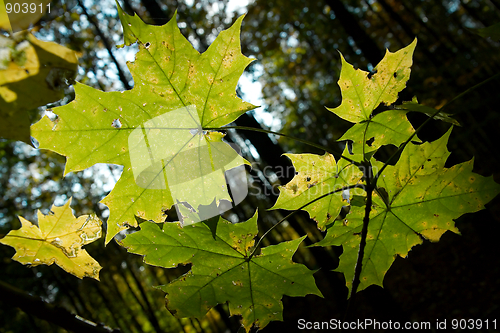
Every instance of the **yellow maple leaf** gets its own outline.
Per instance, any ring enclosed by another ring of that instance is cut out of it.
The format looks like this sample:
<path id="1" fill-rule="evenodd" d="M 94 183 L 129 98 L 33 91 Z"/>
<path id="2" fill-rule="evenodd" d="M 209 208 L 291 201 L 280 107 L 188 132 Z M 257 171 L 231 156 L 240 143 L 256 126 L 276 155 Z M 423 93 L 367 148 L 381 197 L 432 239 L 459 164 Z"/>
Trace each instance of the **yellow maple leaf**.
<path id="1" fill-rule="evenodd" d="M 25 265 L 37 266 L 43 264 L 50 265 L 55 263 L 66 271 L 80 278 L 91 277 L 99 280 L 99 270 L 102 268 L 97 261 L 88 254 L 82 247 L 100 238 L 102 233 L 101 220 L 94 215 L 84 215 L 76 218 L 70 209 L 71 197 L 63 207 L 52 206 L 51 210 L 54 214 L 44 215 L 38 210 L 38 217 L 39 227 L 19 216 L 22 225 L 20 229 L 10 231 L 4 238 L 0 239 L 0 243 L 14 247 L 17 253 L 11 258 Z"/>

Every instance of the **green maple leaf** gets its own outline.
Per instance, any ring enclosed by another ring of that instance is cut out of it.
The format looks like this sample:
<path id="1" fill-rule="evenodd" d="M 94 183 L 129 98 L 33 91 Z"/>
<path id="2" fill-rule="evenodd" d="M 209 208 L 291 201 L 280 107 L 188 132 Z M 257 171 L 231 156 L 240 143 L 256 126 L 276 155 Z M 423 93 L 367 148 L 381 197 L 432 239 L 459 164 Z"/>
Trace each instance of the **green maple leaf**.
<path id="1" fill-rule="evenodd" d="M 342 97 L 342 102 L 340 106 L 335 108 L 326 108 L 343 119 L 354 123 L 358 123 L 370 120 L 373 111 L 381 102 L 388 106 L 397 100 L 399 92 L 403 90 L 410 75 L 410 68 L 412 64 L 412 56 L 417 43 L 416 38 L 410 45 L 394 53 L 387 51 L 383 59 L 374 69 L 375 73 L 371 77 L 369 72 L 358 69 L 346 62 L 341 54 L 342 67 L 340 77 L 338 83 L 341 89 Z"/>
<path id="2" fill-rule="evenodd" d="M 371 211 L 359 289 L 359 291 L 373 284 L 382 286 L 383 278 L 397 256 L 406 257 L 413 246 L 420 244 L 425 240 L 437 242 L 445 231 L 459 232 L 453 220 L 466 213 L 471 213 L 483 209 L 485 204 L 500 193 L 500 185 L 492 181 L 492 177 L 485 177 L 472 173 L 473 160 L 456 165 L 450 168 L 443 167 L 449 154 L 446 147 L 451 129 L 443 137 L 433 142 L 418 145 L 410 143 L 405 147 L 399 160 L 395 166 L 388 166 L 378 180 Z M 345 273 L 346 285 L 351 288 L 358 252 L 365 210 L 365 206 L 351 206 L 351 210 L 342 224 L 333 224 L 324 239 L 314 246 L 342 245 L 344 249 L 337 271 Z M 382 167 L 382 163 L 373 161 L 374 174 Z"/>
<path id="3" fill-rule="evenodd" d="M 145 255 L 144 260 L 147 264 L 168 268 L 175 267 L 180 264 L 192 264 L 191 271 L 174 281 L 159 288 L 167 293 L 166 298 L 167 308 L 178 317 L 190 317 L 201 318 L 215 305 L 228 302 L 231 315 L 242 315 L 242 323 L 247 333 L 253 325 L 263 329 L 271 320 L 282 320 L 282 296 L 304 296 L 308 294 L 321 295 L 314 282 L 313 273 L 303 265 L 292 262 L 292 257 L 305 237 L 263 248 L 260 255 L 251 256 L 254 239 L 258 233 L 256 213 L 249 221 L 233 224 L 219 217 L 215 240 L 209 227 L 201 223 L 194 224 L 180 228 L 180 223 L 164 223 L 161 229 L 156 224 L 149 222 L 141 223 L 141 230 L 126 237 L 122 242 L 129 252 Z"/>
<path id="4" fill-rule="evenodd" d="M 40 148 L 50 149 L 68 157 L 64 173 L 82 170 L 98 163 L 107 163 L 124 165 L 123 174 L 110 194 L 101 201 L 110 208 L 106 244 L 121 230 L 130 225 L 136 225 L 135 216 L 160 222 L 164 210 L 169 208 L 178 201 L 193 204 L 208 205 L 214 200 L 230 199 L 224 180 L 224 171 L 246 163 L 228 150 L 220 134 L 205 132 L 204 128 L 216 128 L 229 123 L 255 106 L 236 97 L 235 91 L 238 80 L 245 68 L 252 60 L 241 54 L 239 33 L 243 16 L 236 20 L 232 27 L 221 33 L 205 53 L 199 54 L 181 33 L 174 18 L 163 26 L 150 26 L 142 22 L 138 16 L 128 16 L 119 7 L 119 15 L 123 25 L 125 45 L 138 44 L 139 48 L 135 62 L 128 65 L 134 79 L 134 89 L 120 92 L 102 92 L 81 84 L 75 84 L 76 98 L 72 103 L 52 110 L 59 116 L 54 122 L 45 117 L 38 123 L 32 126 L 33 134 L 40 143 Z M 200 157 L 191 162 L 196 165 L 186 165 L 197 152 Z M 221 161 L 229 162 L 221 166 Z"/>
<path id="5" fill-rule="evenodd" d="M 405 110 L 417 112 L 422 113 L 430 117 L 435 114 L 434 119 L 441 120 L 452 124 L 457 126 L 461 126 L 459 122 L 446 113 L 441 111 L 439 112 L 434 108 L 417 103 L 419 102 L 415 96 L 410 102 L 404 102 L 400 105 L 394 107 L 399 110 Z"/>
<path id="6" fill-rule="evenodd" d="M 500 23 L 496 23 L 492 25 L 485 28 L 475 29 L 471 29 L 471 31 L 485 38 L 490 38 L 494 40 L 499 40 L 500 38 Z"/>
<path id="7" fill-rule="evenodd" d="M 16 251 L 13 259 L 25 265 L 35 266 L 43 264 L 48 265 L 55 263 L 66 271 L 80 278 L 91 277 L 99 280 L 99 273 L 101 266 L 81 247 L 100 238 L 102 229 L 100 220 L 94 215 L 85 215 L 75 218 L 70 207 L 71 197 L 63 207 L 52 206 L 50 215 L 43 215 L 39 210 L 38 215 L 39 227 L 19 216 L 22 225 L 20 229 L 10 231 L 4 238 L 0 239 L 0 243 L 14 247 Z"/>
<path id="8" fill-rule="evenodd" d="M 326 153 L 322 156 L 313 154 L 284 154 L 292 160 L 296 173 L 292 180 L 284 186 L 279 186 L 280 194 L 275 204 L 271 209 L 283 209 L 292 210 L 297 209 L 322 196 L 329 193 L 360 182 L 363 174 L 356 166 L 342 159 L 337 163 L 333 155 Z M 342 207 L 347 205 L 352 194 L 343 193 L 343 191 L 339 191 L 318 200 L 302 209 L 309 213 L 310 217 L 316 221 L 320 229 L 324 229 L 327 224 L 332 223 L 339 213 Z"/>
<path id="9" fill-rule="evenodd" d="M 352 154 L 347 156 L 356 161 L 362 161 L 365 156 L 370 158 L 381 146 L 389 144 L 394 144 L 398 145 L 402 143 L 412 135 L 415 131 L 405 115 L 408 112 L 392 110 L 389 112 L 383 112 L 376 115 L 371 119 L 354 125 L 348 130 L 344 134 L 339 140 L 349 140 L 353 141 Z M 417 137 L 414 141 L 418 141 Z"/>
<path id="10" fill-rule="evenodd" d="M 344 249 L 337 271 L 345 274 L 347 287 L 351 289 L 359 253 L 363 223 L 366 209 L 365 196 L 349 193 L 349 200 L 337 193 L 328 194 L 337 189 L 359 184 L 362 188 L 365 177 L 373 178 L 385 165 L 373 159 L 373 155 L 382 145 L 407 143 L 396 166 L 387 166 L 379 179 L 373 195 L 363 259 L 359 290 L 373 284 L 382 285 L 384 277 L 397 255 L 406 257 L 411 248 L 427 240 L 435 242 L 448 230 L 458 233 L 453 220 L 466 213 L 478 211 L 489 201 L 500 192 L 500 186 L 488 178 L 472 173 L 472 160 L 448 169 L 443 167 L 449 154 L 446 146 L 451 130 L 440 139 L 431 143 L 419 144 L 413 128 L 406 117 L 407 111 L 417 111 L 451 123 L 457 122 L 445 114 L 419 104 L 416 100 L 374 115 L 374 110 L 382 103 L 389 105 L 397 101 L 398 93 L 404 88 L 409 77 L 413 51 L 416 45 L 415 41 L 407 47 L 395 53 L 388 52 L 384 58 L 377 66 L 373 75 L 355 69 L 342 58 L 342 70 L 339 82 L 343 99 L 340 106 L 330 110 L 344 119 L 356 123 L 339 140 L 353 140 L 352 155 L 345 150 L 343 155 L 355 162 L 350 164 L 344 158 L 337 164 L 329 154 L 322 157 L 308 154 L 290 156 L 298 174 L 285 186 L 280 188 L 280 196 L 274 208 L 295 209 L 304 209 L 317 221 L 320 228 L 327 227 L 328 231 L 324 239 L 314 246 L 342 245 Z M 334 219 L 339 213 L 341 206 L 349 204 L 351 209 L 341 224 Z M 350 176 L 339 177 L 339 170 L 346 170 Z M 371 172 L 359 173 L 369 165 Z M 413 135 L 414 141 L 406 142 Z"/>
<path id="11" fill-rule="evenodd" d="M 390 105 L 397 100 L 399 92 L 405 88 L 410 75 L 413 54 L 416 44 L 416 39 L 410 45 L 394 53 L 387 51 L 383 59 L 374 69 L 373 75 L 365 71 L 352 67 L 341 55 L 342 69 L 338 83 L 341 89 L 342 99 L 341 105 L 335 108 L 326 108 L 341 118 L 356 124 L 343 135 L 339 140 L 353 140 L 353 154 L 350 158 L 358 162 L 366 158 L 370 159 L 374 152 L 382 145 L 391 144 L 398 146 L 406 140 L 415 131 L 406 117 L 406 112 L 384 112 L 374 115 L 373 111 L 381 104 Z"/>

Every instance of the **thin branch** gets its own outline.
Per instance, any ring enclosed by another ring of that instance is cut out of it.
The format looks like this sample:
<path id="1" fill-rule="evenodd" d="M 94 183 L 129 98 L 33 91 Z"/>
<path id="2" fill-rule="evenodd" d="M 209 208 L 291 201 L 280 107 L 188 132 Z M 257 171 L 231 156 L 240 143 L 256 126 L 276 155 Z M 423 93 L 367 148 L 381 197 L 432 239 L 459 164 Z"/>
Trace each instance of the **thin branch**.
<path id="1" fill-rule="evenodd" d="M 346 311 L 346 318 L 349 312 L 353 305 L 355 300 L 355 296 L 360 283 L 360 278 L 362 270 L 362 264 L 364 257 L 364 252 L 366 245 L 366 241 L 370 217 L 369 217 L 372 205 L 372 196 L 374 188 L 374 184 L 372 184 L 371 171 L 372 173 L 371 167 L 368 162 L 365 169 L 365 177 L 367 185 L 366 184 L 365 190 L 367 194 L 366 201 L 365 210 L 365 214 L 363 218 L 363 224 L 361 233 L 361 237 L 358 255 L 356 264 L 355 269 L 355 273 L 352 282 L 350 297 Z"/>
<path id="2" fill-rule="evenodd" d="M 57 307 L 42 300 L 41 298 L 32 296 L 22 290 L 0 280 L 0 297 L 6 305 L 19 308 L 26 313 L 55 324 L 69 331 L 77 333 L 119 333 L 120 329 L 114 329 L 90 321 L 73 314 L 61 307 Z"/>
<path id="3" fill-rule="evenodd" d="M 148 311 L 145 312 L 151 324 L 154 328 L 157 333 L 163 332 L 162 331 L 162 330 L 159 322 L 152 305 L 151 304 L 144 289 L 140 279 L 137 277 L 135 267 L 132 267 L 131 264 L 127 264 L 127 268 L 128 268 L 135 283 L 136 283 L 137 287 L 143 299 L 145 304 Z"/>
<path id="4" fill-rule="evenodd" d="M 317 144 L 313 142 L 285 134 L 268 130 L 250 127 L 240 126 L 225 126 L 218 128 L 202 128 L 205 130 L 225 130 L 230 129 L 245 130 L 259 132 L 276 135 L 286 137 L 305 144 L 325 151 L 339 158 L 342 158 L 355 165 L 359 165 L 360 163 L 353 160 L 345 156 L 338 152 L 332 150 L 327 147 Z"/>
<path id="5" fill-rule="evenodd" d="M 365 167 L 366 190 L 367 196 L 365 208 L 365 214 L 363 220 L 363 225 L 361 235 L 360 245 L 356 264 L 354 277 L 352 281 L 352 286 L 349 301 L 346 312 L 345 317 L 346 319 L 354 303 L 356 293 L 360 283 L 360 278 L 362 270 L 362 264 L 364 256 L 364 250 L 366 246 L 366 240 L 369 222 L 370 218 L 369 217 L 372 205 L 372 195 L 379 177 L 393 158 L 398 155 L 426 124 L 436 116 L 446 107 L 453 102 L 490 81 L 500 76 L 500 72 L 461 93 L 445 104 L 444 106 L 437 110 L 416 129 L 414 133 L 408 138 L 388 160 L 372 179 L 371 168 L 369 162 Z"/>

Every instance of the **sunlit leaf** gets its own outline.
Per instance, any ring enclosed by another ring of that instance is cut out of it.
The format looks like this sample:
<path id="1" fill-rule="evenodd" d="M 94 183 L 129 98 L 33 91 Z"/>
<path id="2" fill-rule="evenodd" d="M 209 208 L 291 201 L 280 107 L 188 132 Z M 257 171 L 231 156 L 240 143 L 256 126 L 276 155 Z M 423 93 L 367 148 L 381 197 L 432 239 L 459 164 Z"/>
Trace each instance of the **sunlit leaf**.
<path id="1" fill-rule="evenodd" d="M 473 160 L 447 168 L 443 167 L 449 154 L 446 147 L 451 129 L 441 138 L 433 142 L 419 145 L 411 143 L 407 145 L 396 165 L 387 167 L 378 181 L 371 210 L 359 291 L 373 284 L 382 286 L 384 276 L 397 256 L 406 257 L 413 246 L 421 244 L 425 239 L 436 243 L 447 230 L 459 233 L 453 220 L 466 213 L 471 213 L 483 209 L 484 205 L 500 193 L 500 185 L 492 181 L 492 177 L 484 177 L 472 172 Z M 359 247 L 365 207 L 351 206 L 351 210 L 342 223 L 337 223 L 330 227 L 324 239 L 314 246 L 342 245 L 344 249 L 337 271 L 343 272 L 346 278 L 346 285 L 351 289 Z M 383 164 L 379 162 L 374 162 L 374 169 L 380 169 Z"/>
<path id="2" fill-rule="evenodd" d="M 293 155 L 292 161 L 297 172 L 293 180 L 280 189 L 280 195 L 274 208 L 301 209 L 308 211 L 311 217 L 317 221 L 320 228 L 326 227 L 328 231 L 324 239 L 313 246 L 344 246 L 337 271 L 344 273 L 347 286 L 351 290 L 357 261 L 360 254 L 361 233 L 366 212 L 366 193 L 352 191 L 327 194 L 356 184 L 355 190 L 365 189 L 369 177 L 372 185 L 377 181 L 369 216 L 368 231 L 361 269 L 359 291 L 373 284 L 382 286 L 384 277 L 397 256 L 406 257 L 411 248 L 426 240 L 437 242 L 443 233 L 448 230 L 458 233 L 453 220 L 466 213 L 476 212 L 500 192 L 500 185 L 493 182 L 491 177 L 485 177 L 472 173 L 472 160 L 447 169 L 444 166 L 449 153 L 446 147 L 451 130 L 440 139 L 433 142 L 420 144 L 413 127 L 406 117 L 408 110 L 433 115 L 437 110 L 418 104 L 417 99 L 392 109 L 373 112 L 382 103 L 389 105 L 395 102 L 409 77 L 413 51 L 416 45 L 416 41 L 396 53 L 388 52 L 372 74 L 355 69 L 342 58 L 342 70 L 339 82 L 343 99 L 340 106 L 330 110 L 342 118 L 355 123 L 339 140 L 352 140 L 352 152 L 345 150 L 343 155 L 355 162 L 350 164 L 343 158 L 336 164 L 332 156 L 326 155 L 322 157 L 308 154 Z M 406 144 L 396 166 L 388 165 L 378 178 L 374 178 L 384 167 L 384 163 L 375 160 L 373 156 L 381 146 Z M 435 118 L 453 123 L 457 122 L 440 111 Z M 349 206 L 347 215 L 340 214 L 342 206 Z M 341 177 L 340 169 L 349 172 Z M 317 190 L 313 196 L 311 190 Z"/>
<path id="3" fill-rule="evenodd" d="M 0 29 L 2 29 L 8 31 L 12 30 L 12 28 L 10 24 L 9 17 L 6 10 L 4 10 L 5 7 L 4 0 L 0 0 Z"/>
<path id="4" fill-rule="evenodd" d="M 318 224 L 319 229 L 323 229 L 337 217 L 342 207 L 348 205 L 353 192 L 345 191 L 341 190 L 345 187 L 359 183 L 363 174 L 357 167 L 343 159 L 337 163 L 333 155 L 326 153 L 323 156 L 311 154 L 285 154 L 293 163 L 296 173 L 295 177 L 286 185 L 279 188 L 280 194 L 275 204 L 272 209 L 283 209 L 292 210 L 297 209 L 322 196 L 326 196 L 303 208 Z M 346 150 L 343 154 L 348 154 Z M 336 191 L 336 193 L 326 194 Z"/>
<path id="5" fill-rule="evenodd" d="M 174 18 L 163 26 L 154 26 L 143 23 L 138 16 L 128 16 L 119 7 L 119 13 L 124 29 L 125 45 L 138 44 L 139 48 L 135 62 L 127 64 L 135 81 L 133 89 L 121 92 L 102 92 L 81 84 L 75 84 L 76 99 L 72 103 L 52 110 L 60 117 L 54 122 L 45 117 L 31 128 L 41 148 L 53 150 L 67 157 L 65 173 L 82 170 L 98 163 L 110 163 L 124 166 L 123 174 L 110 194 L 101 201 L 110 208 L 106 244 L 120 231 L 131 225 L 136 225 L 135 215 L 148 220 L 160 221 L 164 211 L 176 203 L 184 203 L 190 209 L 199 213 L 199 205 L 209 205 L 215 198 L 217 205 L 222 200 L 230 200 L 224 176 L 225 171 L 241 166 L 246 162 L 224 142 L 220 133 L 208 132 L 204 128 L 217 128 L 229 123 L 254 106 L 236 97 L 235 91 L 238 80 L 245 68 L 252 60 L 241 54 L 239 33 L 243 16 L 236 20 L 232 27 L 221 33 L 205 53 L 199 54 L 181 33 Z"/>
<path id="6" fill-rule="evenodd" d="M 406 116 L 406 112 L 402 111 L 398 112 L 392 110 L 389 112 L 383 112 L 376 115 L 370 119 L 353 125 L 339 140 L 349 140 L 353 141 L 352 151 L 352 155 L 346 155 L 350 158 L 358 162 L 364 159 L 370 160 L 371 156 L 383 145 L 393 144 L 398 146 L 409 138 L 415 131 Z M 419 139 L 415 137 L 415 142 Z"/>
<path id="7" fill-rule="evenodd" d="M 81 247 L 101 238 L 101 221 L 94 215 L 86 215 L 75 217 L 70 209 L 71 197 L 63 207 L 52 206 L 50 215 L 44 215 L 38 211 L 38 223 L 39 227 L 19 216 L 22 225 L 20 229 L 10 231 L 4 238 L 0 239 L 0 243 L 14 247 L 16 251 L 13 259 L 25 265 L 35 266 L 44 264 L 49 265 L 55 263 L 66 271 L 80 278 L 89 277 L 99 280 L 99 273 L 101 266 Z"/>

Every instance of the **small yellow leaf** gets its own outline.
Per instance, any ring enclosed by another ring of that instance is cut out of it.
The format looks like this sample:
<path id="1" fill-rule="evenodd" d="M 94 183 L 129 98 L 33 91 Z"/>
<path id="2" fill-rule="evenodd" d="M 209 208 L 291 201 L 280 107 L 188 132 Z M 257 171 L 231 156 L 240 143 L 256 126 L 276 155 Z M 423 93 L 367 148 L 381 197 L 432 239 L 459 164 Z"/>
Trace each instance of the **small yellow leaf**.
<path id="1" fill-rule="evenodd" d="M 43 264 L 50 265 L 55 263 L 68 272 L 80 278 L 91 277 L 99 280 L 99 272 L 102 267 L 81 247 L 100 238 L 102 230 L 101 226 L 102 222 L 94 215 L 84 215 L 76 218 L 70 209 L 71 197 L 63 207 L 52 206 L 51 210 L 53 214 L 45 215 L 38 211 L 39 228 L 35 225 L 23 218 L 19 217 L 22 225 L 20 229 L 10 231 L 4 238 L 0 239 L 0 243 L 14 247 L 16 251 L 13 259 L 25 265 L 37 266 Z"/>
<path id="2" fill-rule="evenodd" d="M 371 119 L 372 113 L 380 104 L 390 105 L 397 100 L 399 92 L 406 88 L 406 83 L 410 76 L 410 68 L 412 64 L 412 58 L 417 40 L 415 39 L 410 45 L 396 52 L 392 53 L 387 50 L 386 54 L 379 64 L 375 67 L 373 75 L 360 69 L 356 69 L 341 56 L 342 68 L 338 83 L 341 89 L 342 97 L 342 101 L 341 105 L 335 108 L 326 108 L 330 111 L 334 113 L 343 119 L 353 123 L 358 123 Z"/>
<path id="3" fill-rule="evenodd" d="M 159 221 L 163 218 L 161 210 L 175 205 L 182 222 L 188 214 L 190 223 L 202 221 L 219 214 L 219 210 L 206 209 L 213 201 L 222 210 L 221 201 L 236 203 L 246 195 L 247 186 L 232 186 L 239 189 L 238 194 L 229 187 L 231 183 L 247 181 L 243 164 L 249 164 L 228 144 L 222 141 L 222 134 L 206 132 L 230 123 L 255 106 L 236 97 L 237 81 L 252 60 L 241 53 L 240 32 L 243 15 L 229 29 L 222 31 L 206 51 L 200 54 L 180 32 L 175 17 L 163 26 L 146 25 L 137 15 L 127 15 L 118 5 L 118 11 L 123 27 L 125 46 L 137 43 L 139 49 L 134 62 L 128 64 L 134 83 L 133 89 L 120 92 L 103 92 L 79 83 L 75 84 L 75 101 L 52 110 L 58 117 L 57 123 L 46 117 L 31 127 L 33 136 L 40 144 L 40 149 L 48 149 L 67 157 L 65 174 L 85 169 L 97 163 L 110 163 L 124 166 L 124 171 L 114 188 L 101 202 L 111 210 L 107 223 L 106 245 L 121 230 L 137 225 L 136 216 L 148 220 Z M 184 203 L 194 210 L 194 214 L 180 213 L 183 208 L 178 203 Z M 234 178 L 235 182 L 226 182 L 226 176 Z M 200 216 L 202 209 L 209 215 Z"/>

